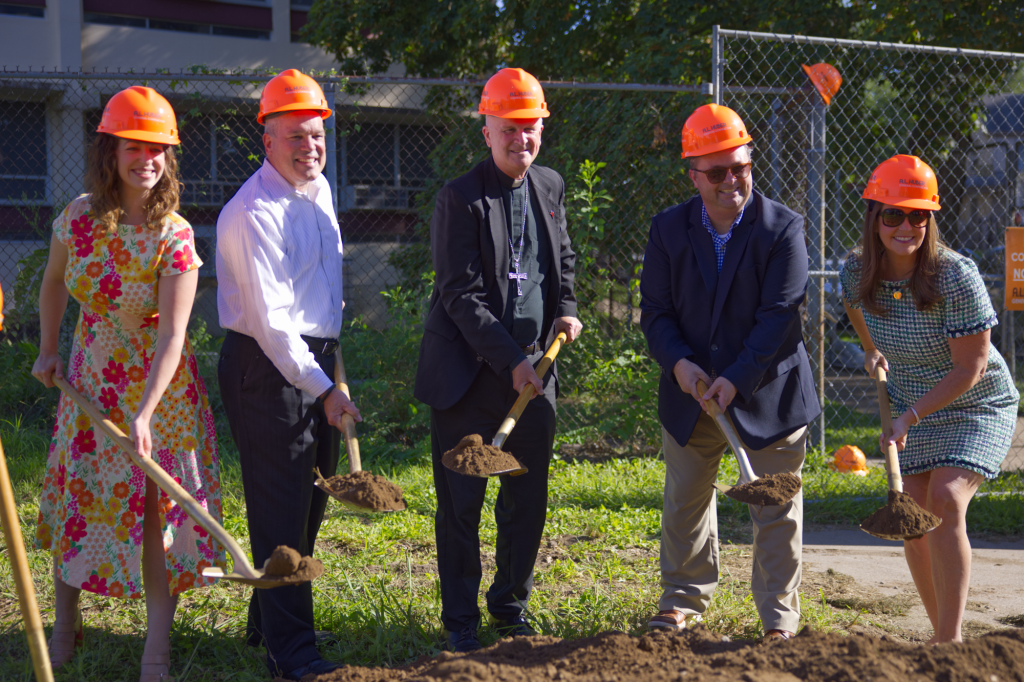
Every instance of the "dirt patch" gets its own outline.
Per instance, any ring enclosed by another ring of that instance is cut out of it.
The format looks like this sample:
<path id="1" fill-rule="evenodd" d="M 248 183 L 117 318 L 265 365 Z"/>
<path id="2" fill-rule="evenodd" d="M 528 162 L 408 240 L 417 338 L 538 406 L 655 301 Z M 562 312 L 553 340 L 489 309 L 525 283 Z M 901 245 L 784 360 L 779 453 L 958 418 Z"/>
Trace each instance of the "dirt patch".
<path id="1" fill-rule="evenodd" d="M 661 443 L 644 443 L 636 441 L 627 441 L 607 436 L 599 440 L 585 443 L 563 443 L 558 446 L 558 458 L 568 463 L 590 462 L 596 464 L 610 461 L 614 459 L 627 459 L 641 457 L 659 457 L 661 450 Z"/>
<path id="2" fill-rule="evenodd" d="M 767 474 L 747 483 L 733 487 L 726 495 L 743 503 L 759 506 L 771 506 L 785 504 L 797 494 L 801 487 L 801 481 L 799 477 L 789 473 Z"/>
<path id="3" fill-rule="evenodd" d="M 321 576 L 324 571 L 324 566 L 320 560 L 309 557 L 301 557 L 297 551 L 285 546 L 278 546 L 264 564 L 265 577 L 290 584 L 296 584 L 309 582 Z"/>
<path id="4" fill-rule="evenodd" d="M 824 634 L 804 629 L 796 638 L 767 645 L 728 639 L 699 626 L 679 633 L 650 633 L 638 638 L 614 631 L 571 642 L 545 636 L 504 639 L 481 651 L 460 655 L 445 652 L 433 658 L 424 657 L 411 664 L 396 668 L 345 667 L 324 675 L 303 677 L 304 682 L 376 682 L 446 680 L 453 682 L 513 682 L 541 680 L 592 682 L 699 682 L 735 680 L 746 682 L 791 682 L 795 680 L 815 680 L 895 682 L 922 679 L 971 680 L 1020 679 L 1024 668 L 1024 630 L 997 631 L 965 643 L 931 647 L 904 643 L 887 636 Z"/>
<path id="5" fill-rule="evenodd" d="M 873 535 L 887 539 L 905 538 L 912 539 L 920 536 L 939 525 L 940 519 L 917 504 L 909 494 L 889 490 L 888 503 L 879 509 L 862 522 L 861 528 Z"/>
<path id="6" fill-rule="evenodd" d="M 370 511 L 404 511 L 408 506 L 404 500 L 402 489 L 381 476 L 375 475 L 367 471 L 359 471 L 352 473 L 318 480 L 318 484 L 331 496 L 355 506 Z"/>
<path id="7" fill-rule="evenodd" d="M 442 462 L 445 467 L 462 474 L 476 476 L 487 476 L 494 472 L 503 472 L 523 468 L 513 455 L 495 446 L 484 444 L 482 437 L 476 434 L 472 434 L 463 438 L 456 447 L 443 454 Z"/>

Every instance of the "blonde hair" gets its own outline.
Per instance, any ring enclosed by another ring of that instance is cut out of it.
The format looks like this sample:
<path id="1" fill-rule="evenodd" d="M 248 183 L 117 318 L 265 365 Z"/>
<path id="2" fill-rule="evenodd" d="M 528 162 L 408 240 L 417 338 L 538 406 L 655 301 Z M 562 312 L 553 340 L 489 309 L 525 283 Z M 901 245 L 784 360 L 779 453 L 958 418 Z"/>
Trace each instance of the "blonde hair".
<path id="1" fill-rule="evenodd" d="M 119 193 L 121 181 L 117 167 L 117 149 L 121 138 L 104 133 L 98 133 L 89 150 L 85 182 L 87 191 L 91 193 L 90 206 L 95 219 L 109 232 L 114 232 L 122 217 L 121 203 Z M 178 167 L 173 145 L 160 145 L 164 147 L 166 160 L 163 173 L 156 185 L 149 193 L 144 207 L 145 225 L 158 225 L 180 206 L 180 183 L 177 173 Z"/>

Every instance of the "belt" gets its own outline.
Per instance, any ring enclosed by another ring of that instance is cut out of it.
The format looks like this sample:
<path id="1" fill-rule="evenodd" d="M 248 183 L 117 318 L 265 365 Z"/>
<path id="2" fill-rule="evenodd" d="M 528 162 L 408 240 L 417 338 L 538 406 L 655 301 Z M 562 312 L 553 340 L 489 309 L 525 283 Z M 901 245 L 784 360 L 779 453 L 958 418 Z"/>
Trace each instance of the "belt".
<path id="1" fill-rule="evenodd" d="M 317 355 L 328 355 L 333 354 L 339 345 L 337 339 L 325 339 L 301 335 L 301 337 L 307 344 L 311 352 Z"/>
<path id="2" fill-rule="evenodd" d="M 529 355 L 542 350 L 542 347 L 538 340 L 527 346 L 520 346 L 521 351 L 525 354 Z"/>

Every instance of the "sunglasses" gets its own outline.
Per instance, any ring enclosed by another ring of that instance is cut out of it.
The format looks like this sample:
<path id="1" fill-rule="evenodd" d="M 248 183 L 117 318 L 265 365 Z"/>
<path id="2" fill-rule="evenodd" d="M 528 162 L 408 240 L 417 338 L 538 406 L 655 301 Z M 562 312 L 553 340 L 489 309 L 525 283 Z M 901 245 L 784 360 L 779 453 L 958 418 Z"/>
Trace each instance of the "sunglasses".
<path id="1" fill-rule="evenodd" d="M 883 224 L 887 227 L 894 228 L 900 226 L 906 218 L 912 227 L 921 228 L 926 226 L 931 212 L 927 210 L 914 210 L 909 213 L 897 208 L 886 208 L 881 211 L 881 219 Z"/>
<path id="2" fill-rule="evenodd" d="M 724 181 L 728 172 L 731 172 L 736 179 L 743 179 L 749 176 L 751 168 L 751 163 L 749 163 L 734 166 L 730 168 L 714 168 L 706 170 L 691 168 L 694 172 L 704 173 L 708 181 L 713 184 L 717 184 Z"/>

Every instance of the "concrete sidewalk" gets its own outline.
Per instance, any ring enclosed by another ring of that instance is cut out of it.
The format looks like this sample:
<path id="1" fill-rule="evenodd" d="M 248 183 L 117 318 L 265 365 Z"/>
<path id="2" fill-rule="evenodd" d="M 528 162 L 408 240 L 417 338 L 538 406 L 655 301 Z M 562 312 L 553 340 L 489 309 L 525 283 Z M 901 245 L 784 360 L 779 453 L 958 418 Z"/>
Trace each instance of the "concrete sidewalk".
<path id="1" fill-rule="evenodd" d="M 803 560 L 805 570 L 823 572 L 829 569 L 850 576 L 860 585 L 872 588 L 883 596 L 917 594 L 904 556 L 902 543 L 882 540 L 857 529 L 804 532 Z M 1024 615 L 1024 540 L 1001 542 L 972 539 L 972 570 L 969 596 L 964 621 L 975 621 L 1000 628 L 1006 628 L 995 618 Z M 898 619 L 907 629 L 930 633 L 931 627 L 922 604 L 918 599 L 905 616 Z"/>

